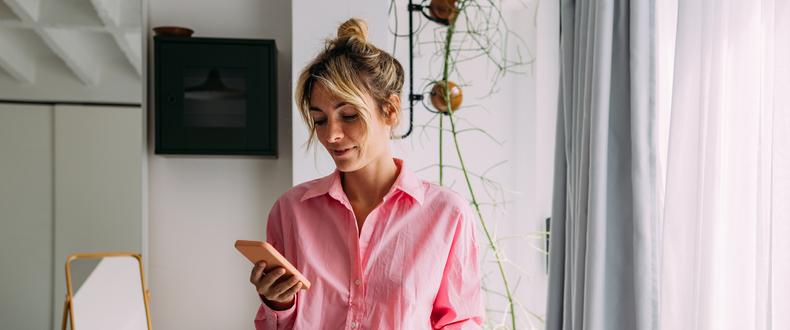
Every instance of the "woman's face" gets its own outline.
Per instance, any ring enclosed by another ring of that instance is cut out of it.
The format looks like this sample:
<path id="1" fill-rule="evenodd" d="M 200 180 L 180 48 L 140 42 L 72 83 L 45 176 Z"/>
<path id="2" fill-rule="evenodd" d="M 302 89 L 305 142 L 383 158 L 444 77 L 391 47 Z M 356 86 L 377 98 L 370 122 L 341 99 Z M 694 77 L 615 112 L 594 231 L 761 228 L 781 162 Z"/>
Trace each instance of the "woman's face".
<path id="1" fill-rule="evenodd" d="M 338 169 L 343 172 L 351 172 L 361 169 L 380 157 L 391 157 L 389 148 L 390 134 L 392 127 L 389 120 L 384 119 L 378 106 L 371 109 L 373 120 L 367 130 L 367 137 L 365 137 L 365 123 L 358 110 L 353 105 L 346 103 L 330 93 L 322 84 L 317 83 L 312 90 L 310 97 L 310 114 L 315 124 L 317 138 L 326 149 L 333 159 Z M 368 95 L 363 95 L 366 104 L 374 105 L 377 103 Z"/>

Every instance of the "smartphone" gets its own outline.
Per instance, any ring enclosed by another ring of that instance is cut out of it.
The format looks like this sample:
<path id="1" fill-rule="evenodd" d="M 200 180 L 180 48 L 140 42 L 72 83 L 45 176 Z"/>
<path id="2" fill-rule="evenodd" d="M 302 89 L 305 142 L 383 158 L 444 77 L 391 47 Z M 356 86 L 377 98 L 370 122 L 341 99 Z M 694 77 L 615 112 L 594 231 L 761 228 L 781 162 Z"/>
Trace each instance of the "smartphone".
<path id="1" fill-rule="evenodd" d="M 241 252 L 244 256 L 254 264 L 263 261 L 266 263 L 265 273 L 275 268 L 280 267 L 285 268 L 286 273 L 296 277 L 302 284 L 302 289 L 306 290 L 310 288 L 311 283 L 284 257 L 269 243 L 260 241 L 237 240 L 235 244 L 236 249 Z"/>

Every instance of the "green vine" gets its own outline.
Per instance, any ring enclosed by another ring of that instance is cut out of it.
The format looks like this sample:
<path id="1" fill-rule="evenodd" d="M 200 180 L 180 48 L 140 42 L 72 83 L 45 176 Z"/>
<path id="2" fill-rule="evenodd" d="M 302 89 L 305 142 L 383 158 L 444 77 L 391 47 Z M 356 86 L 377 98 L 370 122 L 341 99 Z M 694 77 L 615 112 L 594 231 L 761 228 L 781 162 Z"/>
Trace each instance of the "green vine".
<path id="1" fill-rule="evenodd" d="M 446 32 L 444 55 L 444 65 L 442 79 L 444 86 L 444 98 L 447 109 L 445 113 L 447 114 L 451 125 L 451 131 L 454 145 L 474 208 L 479 219 L 490 247 L 494 253 L 495 258 L 505 290 L 511 321 L 512 329 L 516 329 L 516 317 L 514 301 L 498 247 L 495 242 L 488 228 L 470 180 L 457 137 L 458 135 L 454 119 L 449 84 L 449 73 L 451 45 L 457 19 L 456 15 L 450 22 Z M 440 129 L 439 133 L 440 139 L 440 151 L 442 148 L 442 138 L 443 134 L 442 125 L 442 117 L 440 117 Z M 440 184 L 443 184 L 441 179 L 442 159 L 440 155 Z M 465 8 L 465 1 L 459 5 L 459 12 Z"/>
<path id="2" fill-rule="evenodd" d="M 459 129 L 452 102 L 450 83 L 450 74 L 456 74 L 463 80 L 456 68 L 457 64 L 482 56 L 494 63 L 498 71 L 493 81 L 489 94 L 493 93 L 498 80 L 507 72 L 520 73 L 513 69 L 532 62 L 530 61 L 521 61 L 520 52 L 517 61 L 508 61 L 507 52 L 507 37 L 499 39 L 490 35 L 491 31 L 496 31 L 501 26 L 505 26 L 506 35 L 510 35 L 511 31 L 507 29 L 500 10 L 494 0 L 457 0 L 455 9 L 457 13 L 449 19 L 449 24 L 440 31 L 444 31 L 440 49 L 436 49 L 442 63 L 441 72 L 441 79 L 433 82 L 435 84 L 442 84 L 445 109 L 438 114 L 438 173 L 440 185 L 445 185 L 445 169 L 454 169 L 461 172 L 471 200 L 470 202 L 480 223 L 489 247 L 493 254 L 505 293 L 497 293 L 506 299 L 508 308 L 507 312 L 511 329 L 517 329 L 517 303 L 512 291 L 518 287 L 518 280 L 514 288 L 508 278 L 505 265 L 508 261 L 498 245 L 498 241 L 486 220 L 481 205 L 486 204 L 481 202 L 472 183 L 472 176 L 479 178 L 484 185 L 493 183 L 484 175 L 471 172 L 464 159 L 458 136 L 465 132 L 481 132 L 498 144 L 503 144 L 483 130 L 475 127 Z M 445 163 L 444 146 L 445 141 L 444 136 L 445 131 L 449 132 L 460 167 Z M 465 26 L 460 31 L 457 27 L 458 18 L 465 17 Z M 531 317 L 542 319 L 537 314 L 524 310 Z M 493 49 L 502 52 L 502 58 L 498 58 Z M 445 128 L 445 115 L 449 121 L 449 129 Z M 475 16 L 470 20 L 470 15 L 478 15 L 479 11 L 481 16 Z M 391 9 L 395 7 L 394 0 L 391 3 Z M 542 239 L 544 235 L 535 235 Z M 466 9 L 474 9 L 471 13 Z M 490 191 L 484 189 L 490 196 Z M 454 48 L 454 44 L 461 44 Z M 454 39 L 460 35 L 459 40 Z"/>

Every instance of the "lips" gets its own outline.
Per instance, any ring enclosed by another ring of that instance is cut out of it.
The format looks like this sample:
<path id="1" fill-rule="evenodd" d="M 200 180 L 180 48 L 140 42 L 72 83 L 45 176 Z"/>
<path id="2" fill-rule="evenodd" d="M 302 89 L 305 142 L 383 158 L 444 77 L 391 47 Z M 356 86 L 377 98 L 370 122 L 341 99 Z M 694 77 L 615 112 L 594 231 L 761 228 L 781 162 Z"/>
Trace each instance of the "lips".
<path id="1" fill-rule="evenodd" d="M 357 147 L 355 146 L 353 147 L 352 147 L 341 149 L 334 149 L 332 150 L 332 154 L 337 157 L 339 157 L 347 154 L 351 151 Z"/>

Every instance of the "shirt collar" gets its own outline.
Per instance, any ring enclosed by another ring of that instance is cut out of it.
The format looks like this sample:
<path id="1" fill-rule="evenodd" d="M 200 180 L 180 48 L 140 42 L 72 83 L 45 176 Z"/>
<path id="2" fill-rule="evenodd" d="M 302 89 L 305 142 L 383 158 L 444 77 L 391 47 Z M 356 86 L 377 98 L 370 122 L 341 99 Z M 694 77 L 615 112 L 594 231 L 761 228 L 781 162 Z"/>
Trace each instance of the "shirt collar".
<path id="1" fill-rule="evenodd" d="M 386 196 L 389 196 L 395 190 L 400 190 L 410 196 L 422 206 L 425 196 L 425 187 L 422 181 L 410 170 L 405 166 L 403 160 L 394 157 L 394 162 L 399 169 L 399 173 L 393 186 Z M 333 173 L 317 180 L 314 183 L 303 195 L 300 201 L 304 201 L 308 199 L 327 194 L 344 204 L 349 202 L 343 189 L 339 170 L 335 169 Z"/>

